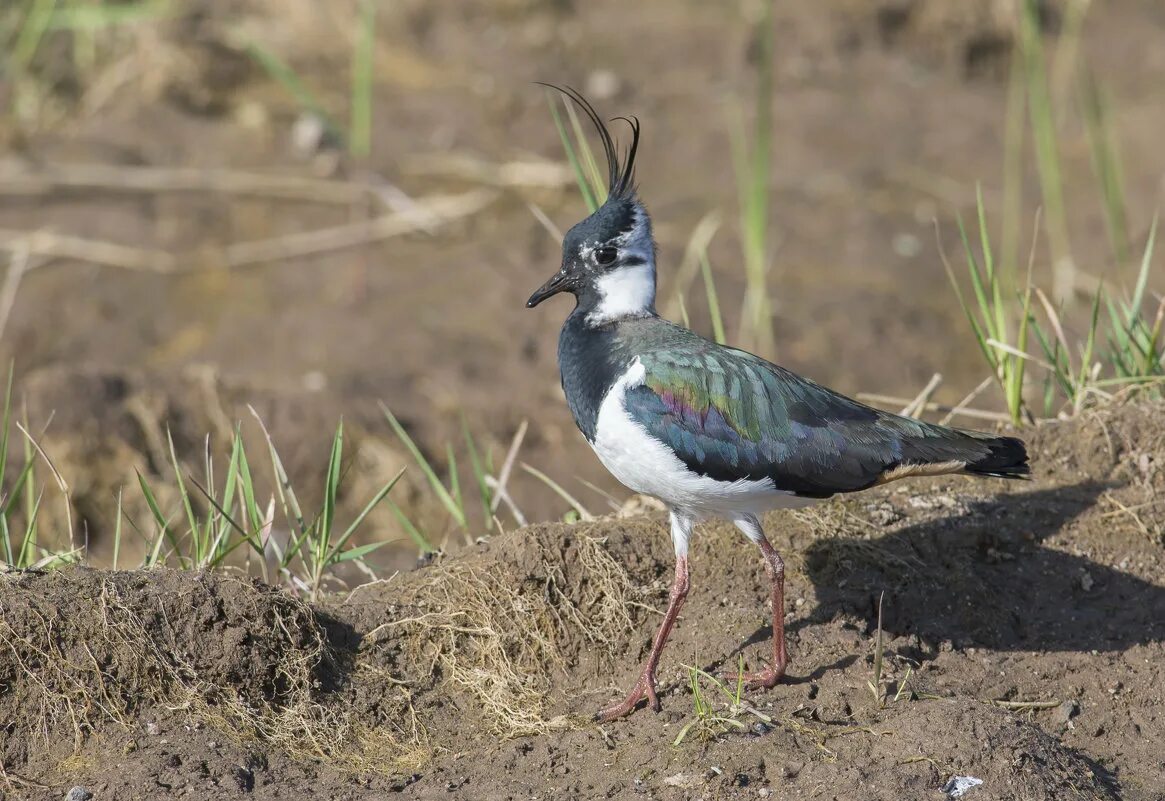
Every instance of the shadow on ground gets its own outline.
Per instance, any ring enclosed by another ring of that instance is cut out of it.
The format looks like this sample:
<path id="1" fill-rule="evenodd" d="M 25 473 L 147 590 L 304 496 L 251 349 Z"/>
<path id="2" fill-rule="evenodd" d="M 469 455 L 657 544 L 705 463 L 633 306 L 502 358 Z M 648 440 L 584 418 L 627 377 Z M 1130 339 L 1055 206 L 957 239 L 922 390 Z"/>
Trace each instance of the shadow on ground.
<path id="1" fill-rule="evenodd" d="M 1064 487 L 1003 496 L 970 504 L 963 514 L 917 523 L 873 541 L 831 537 L 814 542 L 805 553 L 806 571 L 815 588 L 819 603 L 809 617 L 792 622 L 790 632 L 831 620 L 841 613 L 866 618 L 874 628 L 879 594 L 884 590 L 883 629 L 891 635 L 915 635 L 923 656 L 945 641 L 958 648 L 983 647 L 997 650 L 1118 651 L 1140 644 L 1165 640 L 1165 590 L 1077 551 L 1068 553 L 1045 544 L 1092 506 L 1106 485 L 1090 481 Z"/>

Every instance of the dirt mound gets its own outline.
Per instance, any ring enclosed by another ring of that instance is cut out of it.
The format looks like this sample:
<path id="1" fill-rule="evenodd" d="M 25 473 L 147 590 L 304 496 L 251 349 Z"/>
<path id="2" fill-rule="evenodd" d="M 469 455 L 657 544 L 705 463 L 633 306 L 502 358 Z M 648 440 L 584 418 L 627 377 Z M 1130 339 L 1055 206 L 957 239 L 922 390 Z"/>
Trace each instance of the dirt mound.
<path id="1" fill-rule="evenodd" d="M 313 607 L 275 590 L 229 575 L 73 570 L 0 579 L 0 719 L 5 720 L 0 791 L 15 797 L 57 798 L 77 783 L 104 799 L 167 793 L 272 798 L 307 794 L 354 799 L 395 789 L 416 798 L 638 797 L 671 798 L 926 798 L 960 775 L 980 779 L 970 799 L 1151 799 L 1165 780 L 1157 746 L 1165 732 L 1165 563 L 1161 549 L 1131 517 L 1160 526 L 1160 511 L 1136 500 L 1161 480 L 1153 466 L 1165 457 L 1161 404 L 1123 408 L 1032 432 L 1038 479 L 1029 487 L 934 479 L 768 520 L 769 533 L 789 562 L 787 625 L 793 662 L 788 679 L 771 692 L 736 694 L 709 676 L 764 656 L 769 633 L 765 578 L 758 555 L 729 526 L 707 525 L 693 543 L 693 590 L 660 670 L 662 714 L 643 711 L 606 727 L 595 726 L 589 715 L 626 689 L 650 643 L 673 563 L 662 517 L 533 526 Z M 875 664 L 879 597 L 883 659 Z"/>

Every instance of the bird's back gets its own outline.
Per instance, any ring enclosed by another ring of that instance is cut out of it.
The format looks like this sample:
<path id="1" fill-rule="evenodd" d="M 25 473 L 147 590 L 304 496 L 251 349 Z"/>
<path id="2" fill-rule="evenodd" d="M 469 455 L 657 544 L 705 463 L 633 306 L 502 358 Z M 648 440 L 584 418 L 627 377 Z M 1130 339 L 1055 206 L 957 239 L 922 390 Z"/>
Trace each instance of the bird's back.
<path id="1" fill-rule="evenodd" d="M 618 401 L 626 416 L 674 453 L 690 472 L 718 481 L 769 481 L 781 492 L 816 498 L 857 490 L 908 475 L 963 472 L 1012 478 L 1029 474 L 1024 444 L 1016 439 L 947 428 L 873 409 L 749 353 L 710 342 L 691 331 L 655 316 L 621 320 L 593 330 L 580 321 L 568 320 L 559 345 L 563 384 L 580 428 L 594 444 L 600 408 L 614 387 L 623 395 Z"/>

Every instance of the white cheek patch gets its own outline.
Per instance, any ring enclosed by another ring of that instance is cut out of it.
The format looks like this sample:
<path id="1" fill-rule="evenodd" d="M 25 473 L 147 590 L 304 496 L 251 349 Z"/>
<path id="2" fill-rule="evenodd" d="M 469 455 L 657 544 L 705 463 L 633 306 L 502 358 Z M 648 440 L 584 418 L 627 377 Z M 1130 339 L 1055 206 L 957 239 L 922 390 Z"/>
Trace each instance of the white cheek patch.
<path id="1" fill-rule="evenodd" d="M 654 309 L 655 291 L 655 277 L 653 265 L 648 264 L 621 268 L 597 277 L 595 285 L 600 297 L 599 302 L 586 318 L 591 324 L 602 323 L 621 318 L 643 316 L 650 313 Z"/>

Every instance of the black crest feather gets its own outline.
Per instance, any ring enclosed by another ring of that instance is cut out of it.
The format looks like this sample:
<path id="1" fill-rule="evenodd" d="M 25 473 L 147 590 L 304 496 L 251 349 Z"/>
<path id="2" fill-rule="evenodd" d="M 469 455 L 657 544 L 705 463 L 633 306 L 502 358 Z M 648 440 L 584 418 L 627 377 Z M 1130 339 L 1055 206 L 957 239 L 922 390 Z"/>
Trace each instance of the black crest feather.
<path id="1" fill-rule="evenodd" d="M 621 116 L 613 118 L 627 123 L 632 133 L 632 141 L 624 156 L 620 158 L 615 141 L 606 125 L 592 105 L 581 93 L 569 86 L 560 86 L 538 81 L 537 83 L 559 92 L 575 103 L 588 117 L 596 129 L 602 145 L 608 168 L 608 199 L 623 199 L 631 197 L 635 193 L 634 174 L 635 161 L 640 135 L 640 124 L 637 118 Z"/>

